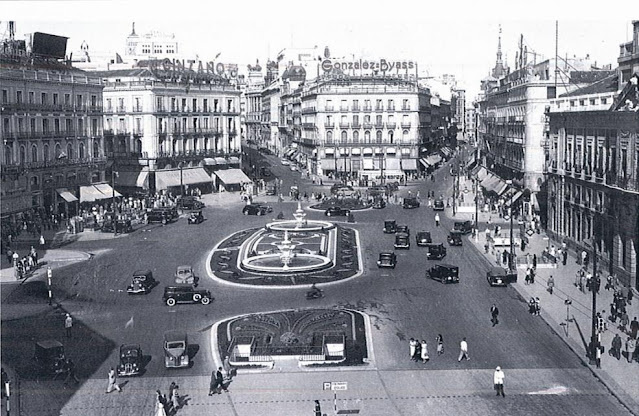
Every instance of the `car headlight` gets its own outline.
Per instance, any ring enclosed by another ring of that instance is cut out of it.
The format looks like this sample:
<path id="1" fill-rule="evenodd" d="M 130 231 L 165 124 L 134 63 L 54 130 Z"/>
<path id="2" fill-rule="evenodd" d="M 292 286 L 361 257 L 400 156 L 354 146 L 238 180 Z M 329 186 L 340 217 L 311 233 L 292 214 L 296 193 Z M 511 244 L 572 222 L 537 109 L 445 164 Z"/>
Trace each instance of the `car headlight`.
<path id="1" fill-rule="evenodd" d="M 188 356 L 185 355 L 184 357 L 183 355 L 181 360 L 183 364 L 187 364 L 188 362 Z"/>

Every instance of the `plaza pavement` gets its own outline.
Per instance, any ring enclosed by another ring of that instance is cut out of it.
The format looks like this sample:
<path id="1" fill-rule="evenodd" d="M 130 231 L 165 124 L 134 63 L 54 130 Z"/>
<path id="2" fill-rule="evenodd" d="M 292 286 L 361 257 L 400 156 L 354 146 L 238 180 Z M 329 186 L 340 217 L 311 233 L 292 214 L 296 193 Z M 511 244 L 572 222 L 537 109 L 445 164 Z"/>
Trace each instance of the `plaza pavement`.
<path id="1" fill-rule="evenodd" d="M 625 351 L 625 342 L 628 336 L 617 328 L 618 323 L 607 321 L 608 327 L 601 337 L 605 352 L 602 356 L 600 369 L 590 364 L 586 354 L 586 347 L 591 338 L 592 292 L 579 290 L 574 284 L 576 273 L 582 266 L 577 263 L 577 254 L 570 250 L 567 265 L 558 264 L 556 268 L 546 268 L 538 267 L 534 284 L 525 285 L 525 268 L 518 268 L 518 282 L 512 285 L 526 302 L 532 297 L 540 297 L 541 317 L 566 343 L 593 373 L 626 407 L 639 415 L 639 362 L 628 363 L 623 354 L 620 360 L 608 354 L 613 337 L 618 333 L 623 341 L 622 351 Z M 486 241 L 485 231 L 487 227 L 492 228 L 496 223 L 502 225 L 502 235 L 509 235 L 509 222 L 495 214 L 479 212 L 479 238 L 467 237 L 469 241 L 494 265 L 500 265 L 491 250 L 486 255 L 484 245 Z M 536 254 L 539 259 L 543 250 L 550 245 L 561 248 L 561 242 L 550 239 L 543 231 L 529 238 L 529 243 L 524 251 L 516 247 L 517 256 L 523 256 Z M 609 312 L 613 297 L 613 290 L 605 290 L 605 276 L 597 298 L 597 310 Z M 474 216 L 474 205 L 469 202 L 466 206 L 473 205 L 472 213 L 458 213 L 453 217 L 451 208 L 446 209 L 447 217 L 462 220 L 471 220 Z M 630 320 L 639 316 L 639 301 L 636 295 L 632 305 L 627 305 L 627 312 Z M 462 180 L 460 188 L 466 186 L 469 190 L 466 201 L 474 201 L 472 182 Z M 548 278 L 552 275 L 555 283 L 554 290 L 552 295 L 546 290 Z M 567 299 L 573 301 L 568 309 L 563 301 Z M 515 238 L 519 230 L 515 229 Z M 567 313 L 571 320 L 567 322 Z M 503 320 L 509 317 L 499 316 Z M 489 217 L 492 225 L 488 223 Z"/>

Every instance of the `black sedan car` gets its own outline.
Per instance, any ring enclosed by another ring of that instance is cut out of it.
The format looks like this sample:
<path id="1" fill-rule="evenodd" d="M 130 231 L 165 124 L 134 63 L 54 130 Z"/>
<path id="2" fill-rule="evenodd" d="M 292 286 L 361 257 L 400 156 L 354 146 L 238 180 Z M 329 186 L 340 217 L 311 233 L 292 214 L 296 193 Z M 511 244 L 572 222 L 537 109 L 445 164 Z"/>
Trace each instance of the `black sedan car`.
<path id="1" fill-rule="evenodd" d="M 391 252 L 383 252 L 379 254 L 379 258 L 377 262 L 378 269 L 379 268 L 395 268 L 397 260 L 396 259 L 396 254 Z"/>
<path id="2" fill-rule="evenodd" d="M 127 293 L 132 295 L 137 294 L 145 294 L 149 293 L 152 288 L 159 283 L 154 278 L 151 270 L 139 270 L 134 272 L 132 277 L 131 284 L 127 288 Z"/>
<path id="3" fill-rule="evenodd" d="M 208 305 L 212 299 L 211 293 L 207 290 L 200 289 L 196 289 L 192 286 L 169 286 L 164 288 L 163 301 L 169 306 L 173 306 L 177 303 L 200 303 L 204 305 Z"/>
<path id="4" fill-rule="evenodd" d="M 418 231 L 416 235 L 416 242 L 418 246 L 426 246 L 431 243 L 432 243 L 431 233 L 427 231 Z"/>
<path id="5" fill-rule="evenodd" d="M 408 234 L 403 233 L 397 233 L 395 237 L 394 249 L 410 249 L 410 238 Z"/>
<path id="6" fill-rule="evenodd" d="M 245 215 L 259 215 L 257 216 L 265 215 L 268 213 L 272 212 L 272 207 L 256 203 L 252 203 L 243 207 L 242 212 Z"/>
<path id="7" fill-rule="evenodd" d="M 447 253 L 446 247 L 442 244 L 428 244 L 426 245 L 427 249 L 427 255 L 426 255 L 428 260 L 439 260 L 445 257 Z"/>
<path id="8" fill-rule="evenodd" d="M 456 231 L 454 230 L 449 233 L 449 235 L 447 239 L 450 246 L 462 246 L 463 242 L 462 238 L 463 234 L 461 231 Z"/>
<path id="9" fill-rule="evenodd" d="M 350 212 L 350 210 L 344 208 L 338 207 L 331 207 L 326 210 L 325 209 L 324 215 L 327 216 L 349 216 Z"/>
<path id="10" fill-rule="evenodd" d="M 469 234 L 472 232 L 473 228 L 473 222 L 469 221 L 464 221 L 462 222 L 455 222 L 454 225 L 453 229 L 462 233 L 463 234 Z"/>
<path id="11" fill-rule="evenodd" d="M 183 196 L 177 199 L 177 206 L 182 209 L 189 210 L 198 210 L 204 208 L 205 204 L 195 197 L 193 196 Z"/>
<path id="12" fill-rule="evenodd" d="M 397 225 L 396 228 L 396 234 L 403 233 L 403 234 L 410 235 L 410 231 L 408 226 L 406 225 Z"/>
<path id="13" fill-rule="evenodd" d="M 383 232 L 388 234 L 392 234 L 396 233 L 397 225 L 395 220 L 386 220 L 385 219 L 384 224 Z"/>
<path id="14" fill-rule="evenodd" d="M 506 287 L 508 283 L 513 283 L 517 281 L 517 272 L 513 273 L 504 268 L 495 266 L 488 271 L 486 275 L 487 280 L 490 286 L 499 286 Z"/>
<path id="15" fill-rule="evenodd" d="M 436 211 L 444 211 L 445 207 L 444 201 L 440 199 L 434 201 L 433 210 Z"/>
<path id="16" fill-rule="evenodd" d="M 452 283 L 459 283 L 459 270 L 457 266 L 446 264 L 437 264 L 426 271 L 426 277 L 433 279 L 445 284 Z"/>
<path id="17" fill-rule="evenodd" d="M 417 208 L 420 206 L 420 202 L 414 197 L 410 197 L 408 198 L 404 198 L 403 201 L 402 207 L 405 209 L 412 209 Z"/>
<path id="18" fill-rule="evenodd" d="M 117 372 L 118 376 L 133 376 L 141 373 L 143 366 L 143 355 L 140 346 L 136 344 L 120 345 L 119 365 L 117 367 Z"/>
<path id="19" fill-rule="evenodd" d="M 372 208 L 375 209 L 381 209 L 385 208 L 386 204 L 386 202 L 381 198 L 375 198 L 374 203 L 373 201 Z"/>

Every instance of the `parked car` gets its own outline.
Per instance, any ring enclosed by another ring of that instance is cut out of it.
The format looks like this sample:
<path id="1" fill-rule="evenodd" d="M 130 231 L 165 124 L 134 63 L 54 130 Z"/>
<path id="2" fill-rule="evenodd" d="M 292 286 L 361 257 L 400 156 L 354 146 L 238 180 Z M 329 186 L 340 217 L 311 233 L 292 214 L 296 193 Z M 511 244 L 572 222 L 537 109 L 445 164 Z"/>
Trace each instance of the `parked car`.
<path id="1" fill-rule="evenodd" d="M 446 247 L 442 244 L 426 244 L 427 252 L 426 256 L 428 260 L 439 260 L 445 257 L 447 253 L 447 251 Z"/>
<path id="2" fill-rule="evenodd" d="M 487 280 L 490 286 L 501 286 L 505 287 L 510 283 L 515 283 L 517 280 L 517 273 L 510 272 L 510 271 L 504 268 L 495 266 L 488 271 L 486 275 Z"/>
<path id="3" fill-rule="evenodd" d="M 253 203 L 243 207 L 242 212 L 245 215 L 259 215 L 257 216 L 265 215 L 268 213 L 272 212 L 272 207 L 265 205 L 264 205 L 257 203 Z"/>
<path id="4" fill-rule="evenodd" d="M 192 286 L 169 286 L 164 288 L 163 301 L 169 306 L 173 306 L 177 303 L 200 303 L 204 305 L 208 305 L 212 299 L 210 292 L 208 290 L 200 289 L 196 289 Z"/>
<path id="5" fill-rule="evenodd" d="M 332 185 L 330 190 L 332 194 L 348 197 L 352 197 L 355 193 L 354 189 L 352 186 L 341 184 L 335 184 L 333 185 Z"/>
<path id="6" fill-rule="evenodd" d="M 444 284 L 453 283 L 459 283 L 459 270 L 457 266 L 446 264 L 437 264 L 432 267 L 426 271 L 426 277 L 439 281 Z"/>
<path id="7" fill-rule="evenodd" d="M 397 260 L 396 259 L 396 254 L 392 252 L 383 252 L 379 254 L 379 257 L 377 263 L 378 268 L 395 268 Z"/>
<path id="8" fill-rule="evenodd" d="M 405 209 L 412 209 L 417 208 L 420 206 L 420 202 L 418 201 L 416 197 L 410 197 L 408 198 L 404 198 L 403 201 L 402 207 Z"/>
<path id="9" fill-rule="evenodd" d="M 450 246 L 462 246 L 463 242 L 462 238 L 463 234 L 462 232 L 453 230 L 449 234 L 447 238 L 447 240 Z"/>
<path id="10" fill-rule="evenodd" d="M 434 201 L 433 208 L 434 211 L 444 211 L 445 207 L 444 201 L 440 199 L 438 199 Z"/>
<path id="11" fill-rule="evenodd" d="M 418 246 L 425 246 L 428 244 L 432 243 L 431 233 L 427 231 L 418 231 L 416 235 L 416 242 Z"/>
<path id="12" fill-rule="evenodd" d="M 274 182 L 271 182 L 266 185 L 266 190 L 265 192 L 267 196 L 272 196 L 276 195 L 276 186 Z"/>
<path id="13" fill-rule="evenodd" d="M 454 225 L 453 230 L 458 231 L 465 235 L 471 233 L 473 230 L 473 223 L 470 221 L 465 221 L 461 222 L 455 222 Z"/>
<path id="14" fill-rule="evenodd" d="M 175 283 L 185 285 L 191 285 L 196 288 L 200 278 L 196 277 L 191 266 L 187 265 L 178 266 L 175 274 Z"/>
<path id="15" fill-rule="evenodd" d="M 206 205 L 197 198 L 193 196 L 183 196 L 177 199 L 177 206 L 182 209 L 189 210 L 200 210 Z"/>
<path id="16" fill-rule="evenodd" d="M 62 343 L 56 340 L 49 339 L 45 340 L 37 341 L 34 348 L 34 361 L 43 373 L 50 375 L 57 375 L 63 373 L 65 370 L 64 366 L 66 361 L 64 347 Z"/>
<path id="17" fill-rule="evenodd" d="M 395 249 L 410 249 L 410 239 L 408 234 L 402 233 L 397 233 L 395 237 L 395 241 L 394 246 Z"/>
<path id="18" fill-rule="evenodd" d="M 284 159 L 281 159 L 280 161 L 281 165 L 287 166 L 291 164 L 288 160 Z"/>
<path id="19" fill-rule="evenodd" d="M 396 232 L 396 229 L 397 225 L 395 220 L 386 220 L 385 219 L 384 224 L 383 232 L 388 234 L 392 234 Z"/>
<path id="20" fill-rule="evenodd" d="M 297 171 L 299 170 L 297 166 L 293 164 L 290 165 L 290 170 L 293 171 Z"/>
<path id="21" fill-rule="evenodd" d="M 131 220 L 127 219 L 116 219 L 118 220 L 110 219 L 106 219 L 102 226 L 102 232 L 117 233 L 128 233 L 133 231 Z"/>
<path id="22" fill-rule="evenodd" d="M 270 177 L 272 174 L 270 170 L 266 167 L 261 167 L 260 170 L 260 175 L 263 177 Z"/>
<path id="23" fill-rule="evenodd" d="M 204 221 L 204 217 L 203 216 L 202 211 L 194 211 L 190 213 L 187 219 L 188 224 L 199 224 L 203 222 Z"/>
<path id="24" fill-rule="evenodd" d="M 178 206 L 173 205 L 172 206 L 168 206 L 156 208 L 153 209 L 157 210 L 164 211 L 168 213 L 172 219 L 176 219 L 176 221 L 179 217 L 179 213 L 177 207 Z"/>
<path id="25" fill-rule="evenodd" d="M 350 212 L 350 210 L 344 208 L 338 207 L 329 207 L 329 208 L 325 210 L 324 214 L 326 215 L 324 216 L 349 216 Z"/>
<path id="26" fill-rule="evenodd" d="M 144 365 L 142 350 L 138 344 L 124 344 L 120 346 L 119 363 L 117 367 L 117 372 L 118 376 L 132 376 L 140 374 Z"/>
<path id="27" fill-rule="evenodd" d="M 408 226 L 406 225 L 397 225 L 396 228 L 396 234 L 403 233 L 407 235 L 410 235 L 410 231 Z"/>
<path id="28" fill-rule="evenodd" d="M 168 331 L 164 333 L 164 348 L 165 358 L 164 360 L 165 368 L 182 368 L 190 366 L 190 360 L 188 354 L 188 339 L 186 333 L 179 331 Z"/>
<path id="29" fill-rule="evenodd" d="M 139 270 L 134 272 L 132 277 L 131 284 L 127 288 L 127 294 L 145 294 L 149 292 L 158 282 L 154 278 L 151 270 Z"/>
<path id="30" fill-rule="evenodd" d="M 374 196 L 380 195 L 384 195 L 387 193 L 387 189 L 385 186 L 377 185 L 378 186 L 369 187 L 368 190 L 369 195 Z"/>
<path id="31" fill-rule="evenodd" d="M 146 224 L 156 223 L 160 223 L 165 225 L 173 221 L 173 217 L 172 217 L 171 213 L 165 210 L 157 209 L 148 209 L 146 213 L 145 220 Z"/>
<path id="32" fill-rule="evenodd" d="M 386 203 L 383 198 L 379 197 L 376 197 L 373 202 L 372 207 L 374 209 L 381 209 L 385 208 L 386 204 Z"/>

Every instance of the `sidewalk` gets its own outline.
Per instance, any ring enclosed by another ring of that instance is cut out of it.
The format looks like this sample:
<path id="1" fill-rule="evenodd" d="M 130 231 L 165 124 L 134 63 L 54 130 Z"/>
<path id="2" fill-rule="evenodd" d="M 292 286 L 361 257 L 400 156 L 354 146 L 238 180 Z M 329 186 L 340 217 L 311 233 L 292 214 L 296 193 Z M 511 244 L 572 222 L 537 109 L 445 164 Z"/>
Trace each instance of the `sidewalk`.
<path id="1" fill-rule="evenodd" d="M 575 276 L 581 265 L 577 264 L 575 253 L 570 252 L 566 267 L 559 263 L 557 268 L 538 268 L 534 284 L 525 285 L 525 269 L 518 269 L 518 282 L 512 285 L 526 302 L 532 297 L 539 297 L 541 306 L 541 316 L 546 322 L 582 360 L 597 378 L 627 407 L 635 414 L 639 414 L 639 362 L 628 363 L 623 354 L 620 361 L 608 354 L 613 337 L 618 333 L 623 341 L 622 352 L 625 352 L 625 342 L 628 336 L 617 328 L 618 324 L 607 320 L 608 329 L 601 335 L 601 341 L 605 349 L 601 362 L 601 369 L 591 366 L 586 355 L 586 349 L 591 337 L 592 307 L 592 291 L 581 292 L 574 284 Z M 517 256 L 524 256 L 528 253 L 535 254 L 540 258 L 543 250 L 550 244 L 560 247 L 562 243 L 549 239 L 544 232 L 529 237 L 529 244 L 523 252 L 517 247 Z M 479 212 L 478 240 L 469 236 L 468 241 L 474 244 L 480 253 L 484 253 L 485 235 L 482 231 L 489 227 L 488 220 L 490 214 Z M 597 297 L 597 310 L 609 312 L 613 297 L 613 290 L 606 291 L 604 280 Z M 630 320 L 639 316 L 639 300 L 635 298 L 633 303 L 626 308 Z M 460 219 L 470 219 L 474 213 L 459 213 L 453 218 L 451 210 L 447 208 L 446 213 L 449 218 Z M 548 277 L 553 275 L 555 286 L 552 296 L 546 289 Z M 493 254 L 483 254 L 491 264 L 498 265 Z M 508 222 L 493 215 L 491 219 L 492 224 Z M 568 299 L 573 302 L 568 308 L 564 301 Z M 475 198 L 471 190 L 468 194 L 470 199 Z M 518 235 L 518 226 L 515 231 Z M 507 227 L 503 229 L 508 232 Z"/>

